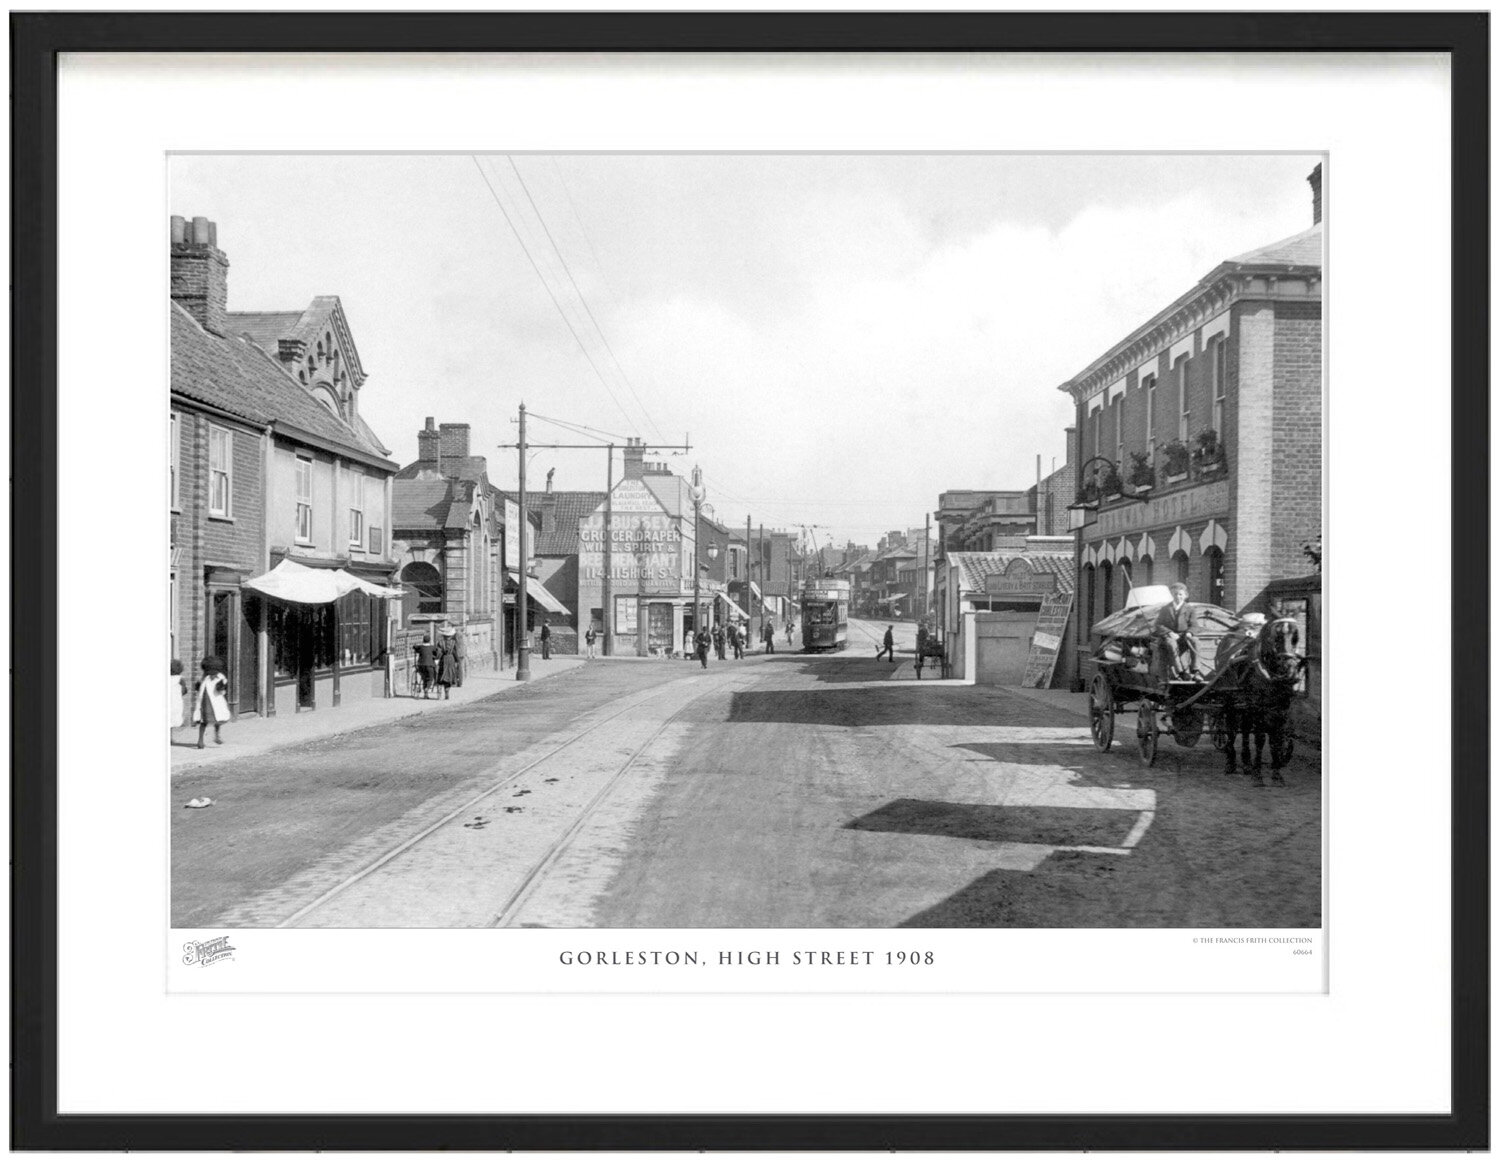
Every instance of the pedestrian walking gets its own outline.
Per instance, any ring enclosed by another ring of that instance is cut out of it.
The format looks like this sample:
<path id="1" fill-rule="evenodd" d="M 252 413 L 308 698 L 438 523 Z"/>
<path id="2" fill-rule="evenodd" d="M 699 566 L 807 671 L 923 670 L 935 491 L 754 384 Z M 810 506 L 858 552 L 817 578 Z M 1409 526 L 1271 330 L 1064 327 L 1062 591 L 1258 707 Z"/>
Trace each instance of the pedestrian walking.
<path id="1" fill-rule="evenodd" d="M 178 659 L 171 659 L 167 689 L 168 732 L 181 726 L 184 718 L 184 699 L 187 692 L 187 683 L 183 675 L 183 663 Z"/>
<path id="2" fill-rule="evenodd" d="M 418 682 L 423 700 L 427 699 L 435 681 L 438 651 L 431 641 L 431 634 L 424 634 L 422 642 L 415 647 L 416 667 Z"/>
<path id="3" fill-rule="evenodd" d="M 888 655 L 890 661 L 894 662 L 894 639 L 893 626 L 888 626 L 883 638 L 883 645 L 877 652 L 877 661 L 884 655 Z"/>
<path id="4" fill-rule="evenodd" d="M 216 656 L 207 656 L 201 663 L 203 675 L 198 687 L 195 699 L 192 721 L 199 726 L 197 748 L 204 749 L 204 738 L 206 729 L 211 723 L 214 730 L 214 743 L 222 744 L 221 725 L 229 719 L 230 715 L 227 699 L 228 684 L 223 661 Z"/>
<path id="5" fill-rule="evenodd" d="M 596 657 L 596 641 L 597 635 L 594 627 L 591 623 L 585 635 L 586 651 L 586 656 L 588 660 L 594 660 Z"/>
<path id="6" fill-rule="evenodd" d="M 457 673 L 457 657 L 455 647 L 456 630 L 448 626 L 441 631 L 436 661 L 436 680 L 442 691 L 442 698 L 447 699 L 451 698 L 451 688 L 456 685 Z"/>
<path id="7" fill-rule="evenodd" d="M 465 638 L 463 634 L 455 632 L 451 640 L 454 658 L 455 679 L 454 686 L 461 688 L 463 684 L 467 652 Z"/>
<path id="8" fill-rule="evenodd" d="M 763 654 L 774 654 L 775 638 L 774 627 L 769 620 L 764 625 L 762 631 L 762 639 L 764 646 Z"/>
<path id="9" fill-rule="evenodd" d="M 790 647 L 793 643 L 793 634 L 794 622 L 792 618 L 788 617 L 786 621 L 785 629 L 787 644 Z"/>
<path id="10" fill-rule="evenodd" d="M 706 626 L 697 631 L 694 639 L 697 657 L 700 661 L 702 668 L 707 669 L 708 654 L 712 641 L 711 634 Z"/>
<path id="11" fill-rule="evenodd" d="M 741 630 L 738 624 L 732 622 L 729 627 L 727 633 L 730 646 L 733 650 L 735 659 L 743 659 L 743 640 Z"/>
<path id="12" fill-rule="evenodd" d="M 716 623 L 713 630 L 713 643 L 716 655 L 719 660 L 726 660 L 726 648 L 727 642 L 725 629 L 722 623 Z"/>
<path id="13" fill-rule="evenodd" d="M 540 636 L 543 660 L 550 659 L 550 642 L 551 638 L 550 625 L 544 622 L 540 632 Z"/>

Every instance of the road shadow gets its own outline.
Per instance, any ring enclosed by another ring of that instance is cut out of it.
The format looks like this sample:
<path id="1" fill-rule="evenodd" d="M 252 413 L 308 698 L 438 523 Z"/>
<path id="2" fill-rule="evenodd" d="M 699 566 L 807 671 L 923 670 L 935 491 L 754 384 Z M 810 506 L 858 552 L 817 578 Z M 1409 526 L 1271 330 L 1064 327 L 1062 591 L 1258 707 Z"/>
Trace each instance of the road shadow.
<path id="1" fill-rule="evenodd" d="M 1091 915 L 1077 907 L 1077 899 L 1058 900 L 1058 882 L 1045 880 L 1045 873 L 1066 874 L 1071 885 L 1066 897 L 1088 899 L 1087 885 L 1107 883 L 1119 873 L 1121 857 L 1093 853 L 1059 852 L 1050 855 L 1035 869 L 1026 873 L 999 868 L 986 872 L 945 899 L 899 923 L 898 928 L 1110 928 L 1130 926 L 1176 927 L 1186 922 L 1170 910 L 1129 921 L 1109 915 L 1107 910 L 1094 909 Z M 1049 900 L 1063 907 L 1036 907 L 1040 902 Z"/>
<path id="2" fill-rule="evenodd" d="M 1007 696 L 989 688 L 867 682 L 860 686 L 831 685 L 806 689 L 740 691 L 730 695 L 729 721 L 733 723 L 776 723 L 802 725 L 874 726 L 891 725 L 942 725 L 984 727 L 1028 725 L 1032 726 L 1077 727 L 1078 717 L 1031 701 Z"/>
<path id="3" fill-rule="evenodd" d="M 904 798 L 893 801 L 844 825 L 849 830 L 925 835 L 982 841 L 1054 846 L 1083 845 L 1110 847 L 1121 845 L 1137 822 L 1138 811 L 1027 805 L 971 804 Z"/>
<path id="4" fill-rule="evenodd" d="M 846 654 L 829 656 L 803 656 L 806 674 L 819 683 L 842 684 L 884 681 L 897 676 L 914 679 L 913 655 L 903 656 L 899 650 L 895 661 Z"/>

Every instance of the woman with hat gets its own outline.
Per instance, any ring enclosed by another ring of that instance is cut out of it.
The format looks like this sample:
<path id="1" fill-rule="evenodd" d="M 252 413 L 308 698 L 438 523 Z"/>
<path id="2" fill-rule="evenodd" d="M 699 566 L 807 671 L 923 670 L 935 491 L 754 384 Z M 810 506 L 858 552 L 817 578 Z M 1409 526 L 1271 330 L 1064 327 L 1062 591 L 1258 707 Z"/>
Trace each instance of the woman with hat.
<path id="1" fill-rule="evenodd" d="M 451 687 L 456 683 L 458 662 L 455 646 L 456 630 L 450 626 L 445 626 L 441 631 L 437 662 L 437 682 L 442 688 L 444 700 L 451 697 Z"/>
<path id="2" fill-rule="evenodd" d="M 199 726 L 197 748 L 203 750 L 206 727 L 212 722 L 214 730 L 214 740 L 217 745 L 223 743 L 220 732 L 221 724 L 229 719 L 230 715 L 227 699 L 228 682 L 224 672 L 224 662 L 216 656 L 210 656 L 203 659 L 201 664 L 203 675 L 198 688 L 191 720 Z"/>

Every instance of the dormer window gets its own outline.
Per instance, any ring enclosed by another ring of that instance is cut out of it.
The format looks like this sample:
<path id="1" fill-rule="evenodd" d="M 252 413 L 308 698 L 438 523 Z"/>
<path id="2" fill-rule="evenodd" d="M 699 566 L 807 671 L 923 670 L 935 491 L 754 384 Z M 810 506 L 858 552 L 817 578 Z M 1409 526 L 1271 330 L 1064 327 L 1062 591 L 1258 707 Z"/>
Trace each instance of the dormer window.
<path id="1" fill-rule="evenodd" d="M 328 385 L 320 382 L 313 387 L 313 396 L 336 416 L 342 416 L 339 400 Z"/>

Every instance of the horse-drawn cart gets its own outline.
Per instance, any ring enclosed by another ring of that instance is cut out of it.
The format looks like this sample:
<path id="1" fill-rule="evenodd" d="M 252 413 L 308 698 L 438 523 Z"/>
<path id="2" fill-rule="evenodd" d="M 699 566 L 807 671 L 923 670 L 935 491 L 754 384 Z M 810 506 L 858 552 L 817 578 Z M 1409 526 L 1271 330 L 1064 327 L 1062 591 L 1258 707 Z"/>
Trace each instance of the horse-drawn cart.
<path id="1" fill-rule="evenodd" d="M 1258 773 L 1261 747 L 1269 736 L 1273 780 L 1291 755 L 1292 741 L 1285 713 L 1301 667 L 1296 623 L 1284 618 L 1269 623 L 1258 613 L 1241 617 L 1214 605 L 1189 603 L 1187 639 L 1192 648 L 1186 662 L 1162 638 L 1156 620 L 1163 607 L 1164 586 L 1133 590 L 1126 608 L 1096 623 L 1089 697 L 1091 734 L 1098 750 L 1107 752 L 1114 741 L 1117 716 L 1134 710 L 1137 751 L 1144 766 L 1154 765 L 1162 735 L 1170 736 L 1180 747 L 1193 748 L 1206 733 L 1216 748 L 1228 753 L 1227 770 L 1234 771 L 1234 740 L 1245 735 L 1245 766 L 1250 767 L 1249 737 L 1257 741 L 1254 769 Z"/>
<path id="2" fill-rule="evenodd" d="M 919 636 L 915 652 L 914 662 L 916 677 L 920 681 L 924 666 L 934 667 L 938 669 L 940 677 L 948 677 L 946 656 L 943 642 L 934 635 L 925 637 Z"/>

